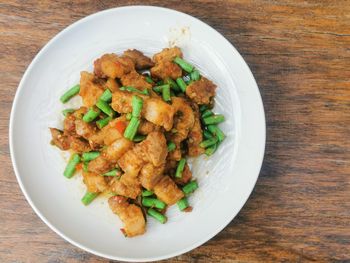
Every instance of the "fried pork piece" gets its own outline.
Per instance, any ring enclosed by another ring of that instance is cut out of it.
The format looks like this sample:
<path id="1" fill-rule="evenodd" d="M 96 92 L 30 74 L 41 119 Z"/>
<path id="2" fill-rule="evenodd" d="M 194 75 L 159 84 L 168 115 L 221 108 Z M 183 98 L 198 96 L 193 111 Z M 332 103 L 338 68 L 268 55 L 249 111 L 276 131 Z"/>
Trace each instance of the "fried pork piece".
<path id="1" fill-rule="evenodd" d="M 216 85 L 211 81 L 205 78 L 206 77 L 201 77 L 201 79 L 197 81 L 192 82 L 191 84 L 187 86 L 186 90 L 186 94 L 191 100 L 200 105 L 203 104 L 208 104 L 211 102 L 211 98 L 215 96 Z"/>
<path id="2" fill-rule="evenodd" d="M 168 104 L 161 99 L 155 98 L 151 98 L 147 96 L 126 91 L 120 91 L 120 90 L 113 93 L 112 101 L 111 105 L 114 110 L 120 113 L 127 113 L 132 112 L 132 99 L 133 95 L 136 95 L 142 97 L 144 102 L 141 114 L 146 120 L 151 122 L 157 125 L 162 126 L 168 131 L 172 128 L 173 124 L 173 118 L 174 112 L 172 106 Z"/>
<path id="3" fill-rule="evenodd" d="M 186 139 L 195 122 L 194 113 L 189 103 L 184 98 L 176 97 L 172 97 L 172 105 L 175 112 L 173 130 L 174 128 L 175 132 L 170 134 L 170 140 L 174 142 L 176 146 L 175 150 L 170 153 L 171 159 L 179 161 L 181 158 L 181 151 L 180 146 L 181 142 Z"/>
<path id="4" fill-rule="evenodd" d="M 113 192 L 119 195 L 125 196 L 129 198 L 136 199 L 141 193 L 141 186 L 139 181 L 138 178 L 126 173 L 121 176 L 120 180 L 117 180 L 112 184 L 111 189 Z"/>
<path id="5" fill-rule="evenodd" d="M 192 173 L 188 165 L 189 164 L 186 164 L 182 173 L 182 177 L 180 178 L 175 178 L 175 183 L 177 184 L 184 185 L 190 181 L 192 177 Z"/>
<path id="6" fill-rule="evenodd" d="M 191 103 L 191 106 L 193 110 L 195 119 L 194 124 L 188 135 L 187 143 L 188 149 L 188 155 L 192 157 L 195 157 L 201 155 L 205 150 L 201 147 L 199 145 L 202 141 L 203 140 L 202 131 L 200 120 L 200 115 L 198 105 L 195 103 Z"/>
<path id="7" fill-rule="evenodd" d="M 148 135 L 146 139 L 140 143 L 135 145 L 135 146 L 124 154 L 118 161 L 120 168 L 128 175 L 136 177 L 144 164 L 149 163 L 155 166 L 159 166 L 165 163 L 165 161 L 167 154 L 167 149 L 166 140 L 162 132 L 153 132 Z"/>
<path id="8" fill-rule="evenodd" d="M 161 61 L 163 62 L 158 63 L 153 67 L 152 67 L 150 71 L 152 76 L 157 78 L 160 79 L 165 79 L 169 77 L 173 79 L 176 79 L 182 76 L 182 69 L 176 64 L 170 61 L 164 61 L 166 62 Z"/>
<path id="9" fill-rule="evenodd" d="M 75 131 L 77 135 L 82 137 L 88 140 L 92 136 L 97 132 L 97 127 L 92 124 L 84 122 L 82 119 L 77 119 L 74 121 L 75 127 Z"/>
<path id="10" fill-rule="evenodd" d="M 120 86 L 115 79 L 111 78 L 108 78 L 105 84 L 105 87 L 109 89 L 112 93 L 120 88 Z"/>
<path id="11" fill-rule="evenodd" d="M 121 82 L 123 86 L 131 86 L 140 90 L 148 89 L 152 88 L 152 85 L 146 81 L 144 76 L 140 74 L 135 71 L 131 71 L 130 73 L 126 74 L 121 77 Z"/>
<path id="12" fill-rule="evenodd" d="M 115 162 L 127 151 L 135 144 L 133 142 L 123 137 L 122 137 L 118 139 L 117 139 L 105 149 L 103 151 L 103 157 L 108 160 L 114 162 Z"/>
<path id="13" fill-rule="evenodd" d="M 56 128 L 50 128 L 51 135 L 52 137 L 51 144 L 52 144 L 58 147 L 58 148 L 62 150 L 66 150 L 70 149 L 71 140 L 70 140 L 69 136 L 63 134 L 63 131 L 60 130 Z"/>
<path id="14" fill-rule="evenodd" d="M 94 73 L 97 77 L 102 78 L 104 78 L 108 77 L 113 78 L 113 79 L 122 77 L 123 75 L 128 73 L 134 70 L 134 66 L 135 66 L 132 60 L 128 57 L 119 57 L 115 54 L 111 53 L 112 54 L 105 54 L 100 58 L 94 61 Z"/>
<path id="15" fill-rule="evenodd" d="M 144 165 L 140 171 L 140 175 L 139 177 L 141 185 L 145 188 L 149 190 L 152 190 L 157 183 L 158 183 L 163 176 L 164 168 L 165 168 L 165 164 L 162 165 L 157 167 L 150 163 Z"/>
<path id="16" fill-rule="evenodd" d="M 141 122 L 138 128 L 138 133 L 142 135 L 146 135 L 154 131 L 158 131 L 160 130 L 160 126 L 154 124 L 146 120 L 141 120 Z"/>
<path id="17" fill-rule="evenodd" d="M 124 224 L 124 232 L 127 237 L 131 237 L 139 235 L 144 234 L 146 230 L 146 223 L 142 211 L 140 207 L 134 204 L 129 204 L 125 197 L 117 196 L 109 198 L 108 202 L 110 207 L 112 211 L 120 217 Z"/>
<path id="18" fill-rule="evenodd" d="M 104 127 L 98 132 L 89 138 L 94 142 L 100 144 L 109 145 L 113 143 L 116 140 L 124 136 L 123 135 L 117 128 L 117 123 L 122 122 L 125 127 L 127 126 L 127 122 L 125 116 L 121 116 L 121 117 L 115 119 L 111 121 Z"/>
<path id="19" fill-rule="evenodd" d="M 80 90 L 79 94 L 82 98 L 84 106 L 89 107 L 95 105 L 98 99 L 102 94 L 104 91 L 104 89 L 101 84 L 96 81 L 94 75 L 85 71 L 81 71 L 80 86 Z"/>
<path id="20" fill-rule="evenodd" d="M 175 47 L 171 48 L 166 48 L 161 51 L 153 56 L 153 60 L 154 60 L 156 64 L 155 66 L 151 68 L 151 75 L 155 77 L 160 79 L 164 79 L 168 77 L 175 79 L 182 76 L 182 69 L 176 64 L 172 62 L 177 56 L 182 57 L 182 53 L 180 49 L 178 47 Z"/>
<path id="21" fill-rule="evenodd" d="M 82 174 L 83 176 L 83 181 L 87 188 L 88 192 L 98 193 L 101 192 L 105 191 L 107 189 L 107 185 L 105 181 L 103 176 L 90 172 L 84 172 L 84 170 Z"/>
<path id="22" fill-rule="evenodd" d="M 107 172 L 113 169 L 115 165 L 115 161 L 114 163 L 107 159 L 101 155 L 99 156 L 88 163 L 88 170 L 99 175 Z"/>
<path id="23" fill-rule="evenodd" d="M 173 180 L 168 176 L 164 176 L 156 185 L 154 188 L 154 192 L 158 198 L 164 202 L 168 205 L 172 205 L 174 204 L 182 198 L 184 197 L 184 196 L 183 192 L 179 189 Z"/>
<path id="24" fill-rule="evenodd" d="M 158 53 L 153 56 L 153 59 L 156 64 L 162 62 L 169 61 L 173 61 L 177 56 L 182 58 L 183 55 L 181 49 L 175 46 L 176 47 L 169 48 L 165 48 L 160 52 Z"/>
<path id="25" fill-rule="evenodd" d="M 138 50 L 134 49 L 130 50 L 131 49 L 124 51 L 123 55 L 126 57 L 128 57 L 134 62 L 135 66 L 135 68 L 139 70 L 146 69 L 150 68 L 150 67 L 154 66 L 154 62 L 148 57 Z"/>

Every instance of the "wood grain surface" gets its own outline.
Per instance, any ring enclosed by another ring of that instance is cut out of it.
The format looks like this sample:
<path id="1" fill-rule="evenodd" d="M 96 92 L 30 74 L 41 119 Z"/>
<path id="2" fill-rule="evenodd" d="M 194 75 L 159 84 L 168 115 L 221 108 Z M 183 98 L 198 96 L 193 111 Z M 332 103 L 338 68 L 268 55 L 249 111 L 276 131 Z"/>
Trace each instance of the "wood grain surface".
<path id="1" fill-rule="evenodd" d="M 106 260 L 87 253 L 66 242 L 49 229 L 36 215 L 26 201 L 18 186 L 11 163 L 8 142 L 8 124 L 12 102 L 19 82 L 25 70 L 35 55 L 53 36 L 72 23 L 85 16 L 107 8 L 135 4 L 146 4 L 164 6 L 188 13 L 204 21 L 220 32 L 237 48 L 249 65 L 258 83 L 265 107 L 267 122 L 267 142 L 265 158 L 258 182 L 249 200 L 239 214 L 224 230 L 211 240 L 195 250 L 170 260 L 176 262 L 350 262 L 350 1 L 331 1 L 181 1 L 120 1 L 30 1 L 0 0 L 0 7 L 0 136 L 0 262 L 108 262 Z"/>

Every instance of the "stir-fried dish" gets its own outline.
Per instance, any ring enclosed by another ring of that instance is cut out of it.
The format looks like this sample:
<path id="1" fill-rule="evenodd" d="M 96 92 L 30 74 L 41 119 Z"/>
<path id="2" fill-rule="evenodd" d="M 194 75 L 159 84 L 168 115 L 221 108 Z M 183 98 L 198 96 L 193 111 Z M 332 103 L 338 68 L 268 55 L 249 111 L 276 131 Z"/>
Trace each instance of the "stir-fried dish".
<path id="1" fill-rule="evenodd" d="M 64 177 L 71 178 L 77 171 L 81 172 L 87 191 L 82 200 L 83 205 L 89 205 L 98 195 L 105 193 L 109 197 L 108 202 L 111 210 L 118 215 L 124 224 L 122 231 L 127 238 L 145 233 L 147 214 L 162 223 L 167 221 L 166 208 L 176 203 L 180 211 L 188 212 L 192 210 L 187 198 L 198 188 L 197 180 L 193 179 L 191 170 L 186 157 L 194 157 L 204 154 L 211 156 L 226 136 L 217 125 L 224 121 L 224 116 L 212 112 L 216 89 L 216 85 L 204 76 L 192 65 L 183 59 L 182 51 L 177 47 L 164 49 L 150 58 L 135 49 L 125 51 L 122 55 L 106 54 L 94 61 L 94 72 L 81 72 L 80 83 L 65 92 L 60 99 L 63 104 L 76 95 L 81 96 L 83 105 L 77 109 L 63 109 L 64 120 L 63 129 L 51 128 L 52 144 L 65 151 L 69 150 L 72 154 L 64 172 Z"/>

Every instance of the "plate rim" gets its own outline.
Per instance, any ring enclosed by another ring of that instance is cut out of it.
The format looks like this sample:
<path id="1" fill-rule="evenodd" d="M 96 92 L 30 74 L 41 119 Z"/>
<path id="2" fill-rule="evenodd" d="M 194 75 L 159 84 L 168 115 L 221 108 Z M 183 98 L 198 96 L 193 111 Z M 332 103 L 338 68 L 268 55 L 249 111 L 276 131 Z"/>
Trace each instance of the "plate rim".
<path id="1" fill-rule="evenodd" d="M 121 260 L 131 262 L 148 262 L 167 259 L 186 253 L 202 245 L 214 237 L 220 232 L 235 218 L 247 201 L 252 193 L 258 179 L 264 159 L 266 144 L 266 121 L 264 107 L 260 91 L 254 76 L 245 60 L 237 50 L 222 34 L 206 23 L 195 17 L 186 13 L 169 8 L 150 5 L 128 5 L 102 10 L 91 14 L 77 20 L 60 31 L 47 42 L 34 57 L 25 71 L 18 85 L 12 104 L 9 123 L 9 144 L 11 160 L 17 181 L 26 200 L 37 215 L 45 224 L 59 236 L 73 245 L 83 250 L 106 259 Z M 253 80 L 258 97 L 262 118 L 263 127 L 262 128 L 263 147 L 259 155 L 259 163 L 258 172 L 255 177 L 254 184 L 250 185 L 249 193 L 240 207 L 237 211 L 237 213 L 233 213 L 231 218 L 226 222 L 218 227 L 216 230 L 189 246 L 176 252 L 150 258 L 138 258 L 122 257 L 105 254 L 85 246 L 67 236 L 50 223 L 35 205 L 28 193 L 22 181 L 18 170 L 14 152 L 13 129 L 14 118 L 19 96 L 22 90 L 29 73 L 36 63 L 36 62 L 51 45 L 57 39 L 66 32 L 90 19 L 94 18 L 98 16 L 102 16 L 106 13 L 117 10 L 126 9 L 156 9 L 165 12 L 171 12 L 177 15 L 187 16 L 189 18 L 194 20 L 209 30 L 214 31 L 223 41 L 227 43 L 230 47 L 243 62 L 243 66 L 245 66 L 248 74 L 250 75 L 251 80 Z"/>

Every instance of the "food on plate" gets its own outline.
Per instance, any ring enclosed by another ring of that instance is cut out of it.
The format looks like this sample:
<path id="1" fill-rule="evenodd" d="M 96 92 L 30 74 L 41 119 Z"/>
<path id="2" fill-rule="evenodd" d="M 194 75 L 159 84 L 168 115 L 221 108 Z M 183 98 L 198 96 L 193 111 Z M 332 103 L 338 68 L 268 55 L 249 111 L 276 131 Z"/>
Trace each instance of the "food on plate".
<path id="1" fill-rule="evenodd" d="M 98 196 L 104 194 L 109 196 L 108 204 L 110 208 L 124 223 L 123 234 L 128 237 L 144 234 L 146 230 L 146 219 L 147 215 L 163 224 L 167 222 L 166 209 L 176 203 L 180 211 L 190 212 L 192 208 L 187 199 L 198 187 L 198 181 L 192 177 L 191 168 L 187 161 L 187 157 L 196 157 L 202 154 L 212 155 L 225 138 L 225 133 L 217 126 L 225 120 L 223 115 L 212 112 L 217 86 L 203 75 L 191 64 L 184 60 L 181 49 L 177 47 L 164 49 L 150 58 L 144 55 L 141 51 L 134 49 L 127 50 L 122 54 L 105 54 L 95 60 L 93 73 L 82 71 L 80 75 L 80 83 L 72 87 L 61 96 L 60 101 L 65 104 L 73 97 L 79 95 L 82 99 L 82 105 L 76 109 L 66 109 L 62 112 L 64 116 L 63 129 L 50 128 L 52 139 L 51 143 L 62 150 L 71 152 L 71 157 L 63 173 L 65 177 L 70 178 L 80 171 L 87 190 L 81 201 L 84 205 L 88 205 Z"/>

